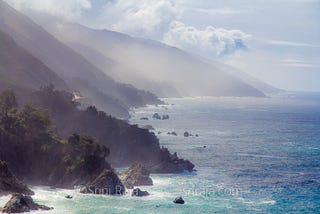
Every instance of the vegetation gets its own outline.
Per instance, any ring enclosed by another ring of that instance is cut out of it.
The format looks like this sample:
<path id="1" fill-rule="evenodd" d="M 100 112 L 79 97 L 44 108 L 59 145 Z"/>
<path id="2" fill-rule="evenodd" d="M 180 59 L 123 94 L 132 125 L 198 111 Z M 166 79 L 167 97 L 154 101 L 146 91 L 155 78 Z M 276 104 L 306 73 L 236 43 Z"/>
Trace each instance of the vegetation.
<path id="1" fill-rule="evenodd" d="M 92 137 L 85 135 L 73 134 L 66 140 L 59 137 L 51 121 L 49 111 L 33 107 L 27 103 L 19 110 L 15 95 L 12 91 L 8 90 L 0 93 L 0 159 L 8 162 L 13 172 L 20 178 L 28 180 L 32 183 L 36 183 L 63 186 L 68 186 L 88 181 L 98 175 L 105 168 L 110 169 L 110 165 L 104 160 L 110 153 L 108 148 L 104 145 L 99 144 L 97 140 Z M 51 89 L 46 88 L 45 92 Z"/>

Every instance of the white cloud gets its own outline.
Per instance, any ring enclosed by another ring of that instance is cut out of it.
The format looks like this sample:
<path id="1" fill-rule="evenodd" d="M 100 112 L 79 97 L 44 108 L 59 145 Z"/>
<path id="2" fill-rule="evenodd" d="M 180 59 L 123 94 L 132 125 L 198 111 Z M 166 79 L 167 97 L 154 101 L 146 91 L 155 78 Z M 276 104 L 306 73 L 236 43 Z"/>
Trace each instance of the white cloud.
<path id="1" fill-rule="evenodd" d="M 191 11 L 203 13 L 209 15 L 231 15 L 244 13 L 245 12 L 241 10 L 237 10 L 229 8 L 190 8 L 189 10 Z"/>
<path id="2" fill-rule="evenodd" d="M 317 66 L 313 63 L 308 61 L 295 59 L 285 59 L 281 60 L 281 62 L 282 67 L 283 66 L 290 67 L 296 67 L 307 68 L 311 68 Z"/>
<path id="3" fill-rule="evenodd" d="M 273 45 L 286 46 L 290 46 L 305 47 L 320 48 L 320 45 L 311 44 L 307 43 L 293 42 L 289 41 L 275 40 L 266 40 L 266 43 Z"/>
<path id="4" fill-rule="evenodd" d="M 130 34 L 136 36 L 140 36 L 157 39 L 162 38 L 163 32 L 167 31 L 169 26 L 172 21 L 176 19 L 177 14 L 177 10 L 172 0 L 120 0 L 116 1 L 107 3 L 104 7 L 104 13 L 113 15 L 118 16 L 114 22 L 111 26 L 112 29 L 118 31 Z"/>
<path id="5" fill-rule="evenodd" d="M 215 28 L 211 26 L 207 26 L 204 30 L 200 30 L 194 27 L 185 25 L 185 24 L 175 21 L 171 26 L 170 30 L 166 33 L 164 38 L 164 42 L 170 45 L 176 46 L 183 49 L 191 51 L 200 55 L 206 56 L 217 57 L 222 56 L 233 53 L 238 50 L 242 50 L 246 48 L 245 40 L 251 36 L 239 30 L 228 30 L 221 28 Z"/>
<path id="6" fill-rule="evenodd" d="M 10 4 L 14 7 L 20 10 L 24 10 L 29 9 L 41 12 L 47 13 L 51 15 L 63 17 L 69 19 L 75 19 L 80 17 L 83 11 L 91 8 L 91 1 L 89 0 L 35 0 L 4 0 Z"/>

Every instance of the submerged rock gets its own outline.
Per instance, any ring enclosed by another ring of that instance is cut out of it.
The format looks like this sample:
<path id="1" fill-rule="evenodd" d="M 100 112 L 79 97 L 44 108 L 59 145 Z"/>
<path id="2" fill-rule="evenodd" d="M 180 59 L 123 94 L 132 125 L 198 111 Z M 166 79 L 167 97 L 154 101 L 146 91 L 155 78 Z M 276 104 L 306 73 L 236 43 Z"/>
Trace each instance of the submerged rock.
<path id="1" fill-rule="evenodd" d="M 154 129 L 155 128 L 150 125 L 146 125 L 142 127 L 143 129 L 154 130 Z"/>
<path id="2" fill-rule="evenodd" d="M 119 176 L 124 185 L 128 188 L 132 188 L 135 186 L 148 186 L 153 185 L 153 182 L 151 178 L 150 177 L 150 171 L 145 168 L 142 164 L 138 163 L 131 165 L 128 170 L 120 174 Z"/>
<path id="3" fill-rule="evenodd" d="M 72 199 L 74 197 L 70 195 L 66 195 L 65 198 L 68 199 Z"/>
<path id="4" fill-rule="evenodd" d="M 189 132 L 185 131 L 184 133 L 184 137 L 189 137 L 190 136 Z"/>
<path id="5" fill-rule="evenodd" d="M 80 191 L 80 193 L 91 194 L 95 194 L 116 195 L 123 195 L 125 191 L 125 189 L 122 183 L 117 175 L 114 171 L 109 169 L 105 169 L 96 179 L 88 184 L 83 188 Z"/>
<path id="6" fill-rule="evenodd" d="M 157 113 L 154 113 L 152 117 L 154 119 L 156 119 L 161 120 L 161 116 Z"/>
<path id="7" fill-rule="evenodd" d="M 172 201 L 177 204 L 184 204 L 185 202 L 182 197 L 178 197 L 174 199 L 176 200 Z"/>
<path id="8" fill-rule="evenodd" d="M 169 119 L 169 115 L 163 115 L 162 118 L 162 120 L 168 120 Z"/>
<path id="9" fill-rule="evenodd" d="M 142 197 L 150 195 L 149 192 L 145 191 L 140 190 L 142 189 L 136 188 L 134 189 L 133 190 L 131 196 Z"/>
<path id="10" fill-rule="evenodd" d="M 9 169 L 7 163 L 4 161 L 0 161 L 0 196 L 3 195 L 5 195 L 13 193 L 21 193 L 27 195 L 34 195 L 34 192 L 27 187 L 28 186 L 24 184 L 15 177 Z"/>
<path id="11" fill-rule="evenodd" d="M 147 117 L 141 117 L 140 120 L 149 120 L 149 118 Z"/>
<path id="12" fill-rule="evenodd" d="M 36 210 L 50 210 L 54 208 L 50 207 L 52 208 L 42 205 L 40 205 L 34 202 L 32 198 L 29 196 L 21 194 L 13 194 L 10 200 L 6 203 L 4 207 L 1 211 L 4 213 L 21 213 L 28 212 Z"/>
<path id="13" fill-rule="evenodd" d="M 177 136 L 177 133 L 173 131 L 174 132 L 169 132 L 166 134 L 170 135 Z"/>

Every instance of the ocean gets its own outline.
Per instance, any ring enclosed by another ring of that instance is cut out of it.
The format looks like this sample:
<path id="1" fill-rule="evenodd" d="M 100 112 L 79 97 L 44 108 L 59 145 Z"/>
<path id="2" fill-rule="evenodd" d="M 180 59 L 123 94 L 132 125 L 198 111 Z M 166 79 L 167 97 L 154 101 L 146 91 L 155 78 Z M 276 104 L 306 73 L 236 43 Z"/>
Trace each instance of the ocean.
<path id="1" fill-rule="evenodd" d="M 141 198 L 134 198 L 128 195 L 124 196 L 109 196 L 83 195 L 74 190 L 51 189 L 47 187 L 32 187 L 36 194 L 34 198 L 37 202 L 54 207 L 53 211 L 45 211 L 41 213 L 171 213 L 286 213 L 320 213 L 320 93 L 287 93 L 280 96 L 269 98 L 240 98 L 206 97 L 170 99 L 163 99 L 168 105 L 152 106 L 132 110 L 130 123 L 141 126 L 150 125 L 154 127 L 153 132 L 159 137 L 161 145 L 168 147 L 170 151 L 177 152 L 178 156 L 190 160 L 195 164 L 196 172 L 172 175 L 168 174 L 151 174 L 155 186 L 140 188 L 148 191 L 152 195 Z M 169 120 L 156 120 L 151 118 L 154 113 L 162 115 L 169 115 Z M 185 205 L 179 205 L 172 202 L 176 196 L 182 196 L 185 201 Z M 182 136 L 186 130 L 194 136 L 187 137 Z M 4 204 L 8 197 L 1 197 L 0 206 Z M 75 197 L 70 200 L 64 198 L 67 193 Z M 150 120 L 140 120 L 141 117 L 148 117 Z M 177 136 L 167 134 L 174 131 Z"/>

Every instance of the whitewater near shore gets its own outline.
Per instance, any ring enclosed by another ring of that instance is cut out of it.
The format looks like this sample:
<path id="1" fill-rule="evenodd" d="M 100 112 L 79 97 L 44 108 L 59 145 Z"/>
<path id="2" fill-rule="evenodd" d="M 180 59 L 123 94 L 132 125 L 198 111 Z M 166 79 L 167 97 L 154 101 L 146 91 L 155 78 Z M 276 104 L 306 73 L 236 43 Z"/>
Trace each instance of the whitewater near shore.
<path id="1" fill-rule="evenodd" d="M 160 139 L 160 143 L 184 157 L 190 159 L 196 166 L 197 172 L 173 175 L 167 174 L 160 175 L 156 174 L 151 175 L 155 186 L 141 187 L 151 195 L 143 198 L 134 198 L 128 194 L 124 196 L 107 196 L 83 195 L 74 190 L 51 189 L 44 187 L 34 187 L 35 194 L 34 198 L 36 202 L 54 207 L 50 213 L 194 213 L 230 212 L 235 213 L 277 213 L 281 212 L 290 213 L 314 213 L 320 210 L 318 202 L 319 195 L 320 165 L 320 136 L 318 131 L 320 127 L 320 100 L 318 94 L 299 94 L 291 93 L 284 96 L 272 98 L 199 98 L 167 99 L 163 100 L 169 105 L 152 106 L 132 110 L 131 124 L 150 125 L 154 127 L 153 131 Z M 154 113 L 171 116 L 168 120 L 159 120 L 151 118 Z M 184 205 L 177 205 L 171 202 L 178 196 L 182 196 L 186 202 Z M 9 199 L 3 196 L 0 200 L 0 207 Z M 65 195 L 74 195 L 72 200 L 65 199 Z M 194 136 L 184 137 L 186 131 Z M 177 136 L 169 134 L 167 132 L 176 132 Z M 149 120 L 140 120 L 146 116 Z"/>

